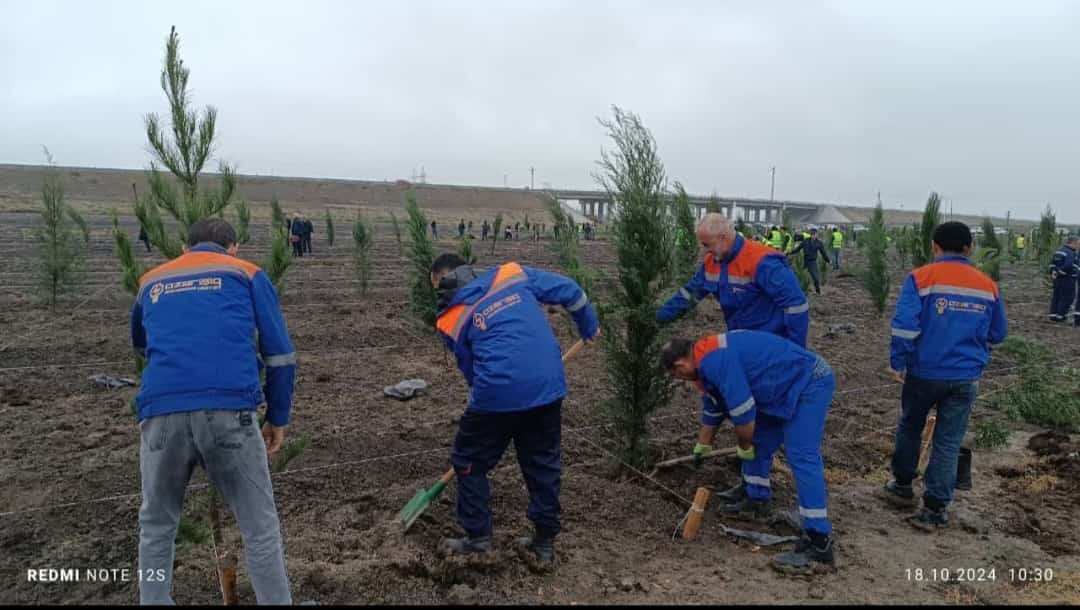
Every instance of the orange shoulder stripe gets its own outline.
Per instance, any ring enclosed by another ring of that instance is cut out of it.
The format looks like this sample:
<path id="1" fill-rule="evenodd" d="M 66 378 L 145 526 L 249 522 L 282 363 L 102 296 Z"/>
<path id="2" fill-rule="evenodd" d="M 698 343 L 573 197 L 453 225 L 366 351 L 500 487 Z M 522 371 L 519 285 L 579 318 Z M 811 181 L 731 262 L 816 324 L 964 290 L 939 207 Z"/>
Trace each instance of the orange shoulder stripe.
<path id="1" fill-rule="evenodd" d="M 779 251 L 769 246 L 748 240 L 744 240 L 743 246 L 739 253 L 729 265 L 729 275 L 742 276 L 753 278 L 755 276 L 757 267 L 761 260 L 770 255 L 774 255 L 779 253 Z"/>
<path id="2" fill-rule="evenodd" d="M 455 328 L 465 309 L 465 304 L 459 304 L 449 309 L 440 316 L 437 321 L 437 328 L 446 335 L 456 340 L 454 333 Z"/>
<path id="3" fill-rule="evenodd" d="M 518 263 L 511 262 L 500 266 L 492 282 L 492 287 L 493 287 L 520 273 L 524 273 L 522 268 Z"/>
<path id="4" fill-rule="evenodd" d="M 726 337 L 722 334 L 714 334 L 702 338 L 695 344 L 693 352 L 694 363 L 699 364 L 703 358 L 713 351 L 727 347 Z"/>
<path id="5" fill-rule="evenodd" d="M 993 294 L 996 298 L 999 294 L 998 285 L 988 276 L 971 265 L 954 261 L 944 261 L 920 267 L 912 272 L 918 289 L 924 290 L 934 286 L 950 286 L 987 292 Z"/>
<path id="6" fill-rule="evenodd" d="M 195 269 L 200 267 L 217 265 L 239 269 L 249 278 L 253 277 L 260 269 L 257 265 L 227 254 L 222 254 L 215 252 L 189 252 L 177 258 L 162 264 L 147 272 L 140 279 L 140 285 L 156 276 L 164 273 L 181 272 L 187 269 Z"/>

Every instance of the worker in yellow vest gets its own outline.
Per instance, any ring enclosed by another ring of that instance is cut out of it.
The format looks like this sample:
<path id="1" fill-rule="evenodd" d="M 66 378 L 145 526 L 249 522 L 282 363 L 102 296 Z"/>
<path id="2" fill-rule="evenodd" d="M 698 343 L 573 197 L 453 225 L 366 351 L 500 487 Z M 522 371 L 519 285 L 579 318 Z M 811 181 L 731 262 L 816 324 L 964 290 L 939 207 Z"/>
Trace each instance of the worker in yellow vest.
<path id="1" fill-rule="evenodd" d="M 834 270 L 840 270 L 840 259 L 843 242 L 843 232 L 837 227 L 833 227 L 832 232 L 832 236 L 833 264 Z"/>
<path id="2" fill-rule="evenodd" d="M 1018 259 L 1023 260 L 1024 258 L 1024 252 L 1026 244 L 1026 240 L 1025 235 L 1021 233 L 1017 236 L 1016 241 L 1016 245 L 1017 255 Z"/>
<path id="3" fill-rule="evenodd" d="M 768 245 L 777 250 L 782 250 L 783 246 L 783 235 L 779 228 L 773 225 L 769 233 Z"/>

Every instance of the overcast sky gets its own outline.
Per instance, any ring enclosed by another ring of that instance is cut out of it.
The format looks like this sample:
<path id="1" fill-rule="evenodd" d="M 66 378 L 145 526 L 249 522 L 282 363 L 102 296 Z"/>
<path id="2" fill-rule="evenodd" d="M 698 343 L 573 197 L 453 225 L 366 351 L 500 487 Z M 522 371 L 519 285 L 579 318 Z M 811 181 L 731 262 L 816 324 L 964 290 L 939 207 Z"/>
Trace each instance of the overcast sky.
<path id="1" fill-rule="evenodd" d="M 596 160 L 607 141 L 595 118 L 609 115 L 613 103 L 639 114 L 655 136 L 669 175 L 693 192 L 769 197 L 770 167 L 776 165 L 776 198 L 869 205 L 879 191 L 887 207 L 919 208 L 932 189 L 962 212 L 1036 217 L 1048 201 L 1064 220 L 1080 220 L 1080 120 L 1080 2 L 939 2 L 725 2 L 461 1 L 132 2 L 0 0 L 0 163 L 41 163 L 45 143 L 61 165 L 143 168 L 149 163 L 142 115 L 167 109 L 159 84 L 165 37 L 176 24 L 196 105 L 214 104 L 219 110 L 218 154 L 245 173 L 406 180 L 423 165 L 429 182 L 526 185 L 535 166 L 535 186 L 592 187 Z"/>

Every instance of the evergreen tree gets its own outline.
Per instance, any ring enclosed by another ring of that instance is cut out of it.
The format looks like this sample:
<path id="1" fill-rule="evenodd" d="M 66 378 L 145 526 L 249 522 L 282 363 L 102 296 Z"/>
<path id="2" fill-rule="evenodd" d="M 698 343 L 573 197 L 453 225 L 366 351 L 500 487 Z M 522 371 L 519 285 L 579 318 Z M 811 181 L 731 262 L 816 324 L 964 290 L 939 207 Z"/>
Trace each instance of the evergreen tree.
<path id="1" fill-rule="evenodd" d="M 603 151 L 599 164 L 603 173 L 594 175 L 617 209 L 611 227 L 618 263 L 618 281 L 613 292 L 610 312 L 602 318 L 604 351 L 606 356 L 611 399 L 605 405 L 615 427 L 622 459 L 633 467 L 640 467 L 650 460 L 648 449 L 648 422 L 650 414 L 669 400 L 673 384 L 660 366 L 659 355 L 665 336 L 655 318 L 674 259 L 673 221 L 666 191 L 665 171 L 652 135 L 636 115 L 613 106 L 613 120 L 599 120 L 616 146 L 612 151 Z"/>
<path id="2" fill-rule="evenodd" d="M 496 242 L 500 238 L 500 234 L 503 220 L 502 214 L 500 211 L 496 216 L 493 226 L 493 234 L 491 248 L 491 256 L 494 256 Z"/>
<path id="3" fill-rule="evenodd" d="M 920 267 L 932 263 L 934 259 L 932 246 L 933 242 L 933 233 L 941 223 L 940 202 L 940 197 L 937 192 L 932 192 L 928 198 L 921 222 L 916 226 L 915 235 L 913 239 L 911 256 L 915 267 Z"/>
<path id="4" fill-rule="evenodd" d="M 976 266 L 996 281 L 1000 281 L 1001 246 L 990 217 L 984 217 L 982 224 L 982 230 L 976 254 Z"/>
<path id="5" fill-rule="evenodd" d="M 887 249 L 886 233 L 882 205 L 879 203 L 874 210 L 868 230 L 861 240 L 865 244 L 860 244 L 865 248 L 868 264 L 863 273 L 862 281 L 864 286 L 870 294 L 874 306 L 878 314 L 882 315 L 885 311 L 890 289 L 890 279 L 888 273 L 886 253 Z"/>
<path id="6" fill-rule="evenodd" d="M 325 215 L 327 238 L 328 247 L 333 248 L 335 238 L 334 229 L 333 219 L 331 214 L 329 210 L 326 210 Z"/>
<path id="7" fill-rule="evenodd" d="M 201 116 L 192 108 L 188 91 L 189 70 L 179 56 L 179 37 L 173 27 L 166 45 L 165 65 L 161 73 L 161 87 L 170 103 L 171 141 L 159 117 L 152 113 L 145 117 L 146 132 L 153 158 L 148 173 L 149 191 L 136 200 L 135 213 L 153 245 L 169 259 L 181 255 L 188 227 L 196 221 L 219 215 L 231 203 L 236 187 L 236 179 L 232 168 L 224 162 L 219 163 L 220 187 L 212 188 L 200 184 L 200 175 L 213 150 L 216 133 L 217 110 L 211 106 L 206 107 Z M 160 212 L 163 207 L 179 224 L 178 232 L 174 238 L 166 232 Z M 172 181 L 159 171 L 159 163 L 173 175 Z"/>
<path id="8" fill-rule="evenodd" d="M 370 255 L 374 240 L 373 227 L 366 222 L 358 210 L 356 219 L 353 224 L 354 262 L 362 293 L 366 294 L 368 286 L 371 266 Z"/>
<path id="9" fill-rule="evenodd" d="M 251 213 L 246 201 L 242 198 L 237 198 L 233 206 L 237 214 L 236 228 L 238 244 L 247 244 L 250 240 L 250 225 Z"/>
<path id="10" fill-rule="evenodd" d="M 675 249 L 676 263 L 675 267 L 677 275 L 676 283 L 682 284 L 692 278 L 696 271 L 699 247 L 695 236 L 695 219 L 689 197 L 682 184 L 677 182 L 675 186 L 675 195 L 673 199 L 673 214 L 675 222 Z"/>
<path id="11" fill-rule="evenodd" d="M 434 246 L 428 235 L 428 222 L 423 212 L 419 207 L 414 194 L 411 190 L 406 193 L 406 210 L 408 215 L 407 228 L 410 238 L 408 256 L 411 268 L 410 277 L 410 306 L 413 316 L 427 328 L 433 328 L 436 321 L 437 295 L 430 281 L 430 271 L 435 258 Z"/>
<path id="12" fill-rule="evenodd" d="M 39 290 L 50 307 L 55 307 L 60 296 L 74 287 L 79 281 L 84 267 L 89 238 L 85 222 L 75 210 L 65 203 L 63 184 L 47 147 L 44 152 L 48 163 L 42 182 L 41 195 L 43 205 L 34 232 L 37 254 L 35 273 Z"/>

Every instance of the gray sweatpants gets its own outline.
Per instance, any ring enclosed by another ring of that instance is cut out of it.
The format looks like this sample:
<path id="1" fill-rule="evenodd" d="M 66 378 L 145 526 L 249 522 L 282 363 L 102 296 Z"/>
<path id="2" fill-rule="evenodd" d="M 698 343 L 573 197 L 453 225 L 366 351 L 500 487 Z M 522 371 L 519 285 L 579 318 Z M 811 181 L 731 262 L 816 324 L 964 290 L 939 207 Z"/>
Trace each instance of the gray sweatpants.
<path id="1" fill-rule="evenodd" d="M 255 411 L 202 410 L 151 417 L 141 421 L 140 463 L 142 482 L 142 503 L 139 514 L 140 534 L 139 559 L 141 604 L 172 604 L 171 591 L 176 535 L 187 485 L 196 465 L 201 465 L 233 513 L 242 535 L 250 579 L 259 604 L 291 604 L 291 596 L 285 568 L 283 546 L 270 477 L 265 446 Z"/>

